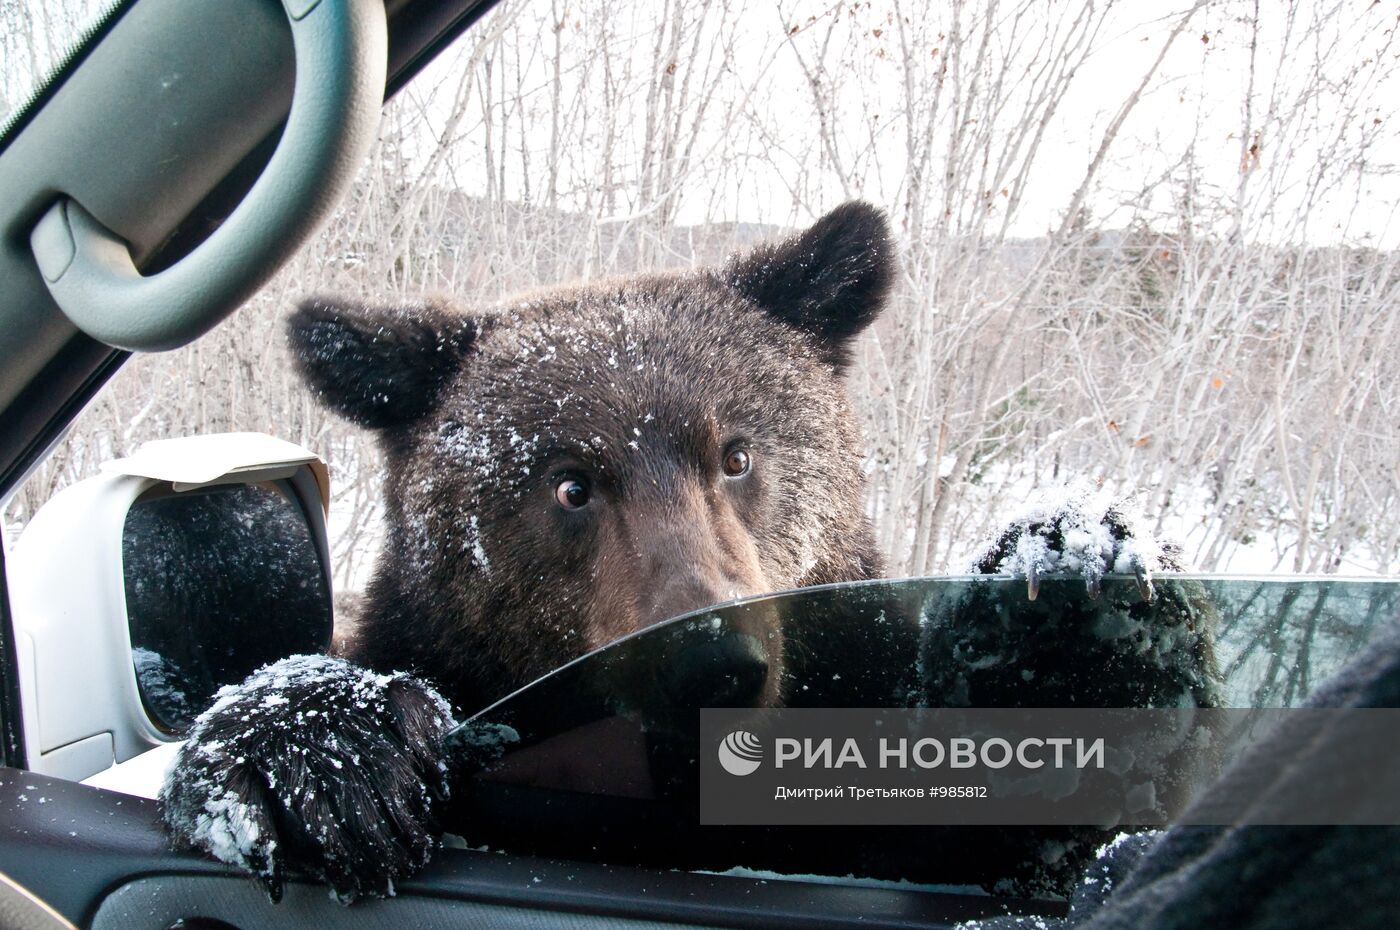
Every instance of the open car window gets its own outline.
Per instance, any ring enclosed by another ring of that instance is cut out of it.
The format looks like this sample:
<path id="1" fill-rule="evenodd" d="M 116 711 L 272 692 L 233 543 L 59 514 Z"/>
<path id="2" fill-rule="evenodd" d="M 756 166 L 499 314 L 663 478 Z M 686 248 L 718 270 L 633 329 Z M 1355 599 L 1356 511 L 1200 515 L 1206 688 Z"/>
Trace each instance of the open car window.
<path id="1" fill-rule="evenodd" d="M 760 655 L 782 667 L 780 694 L 767 699 L 791 708 L 1035 707 L 1038 687 L 1064 687 L 1069 676 L 1086 706 L 1191 707 L 1191 699 L 1136 680 L 1132 695 L 1105 670 L 1101 643 L 1135 638 L 1148 653 L 1193 615 L 1216 626 L 1221 706 L 1238 709 L 1295 707 L 1400 613 L 1400 581 L 1345 579 L 1234 579 L 1204 576 L 1158 577 L 1153 602 L 1144 602 L 1132 577 L 1108 577 L 1098 598 L 1088 598 L 1082 580 L 1047 579 L 1032 602 L 1023 579 L 956 577 L 867 583 L 807 589 L 725 605 L 661 624 L 580 659 L 477 714 L 452 737 L 462 761 L 447 826 L 470 847 L 608 863 L 781 876 L 851 876 L 981 894 L 990 886 L 986 857 L 930 854 L 930 849 L 979 849 L 1003 839 L 1011 850 L 1025 832 L 905 826 L 701 826 L 699 815 L 702 746 L 697 725 L 702 707 L 762 704 L 764 695 L 728 690 L 729 679 L 744 672 L 732 655 L 761 637 Z M 1004 859 L 1003 892 L 1025 897 L 1054 890 L 1054 860 Z M 678 688 L 695 666 L 707 667 L 707 691 Z M 992 629 L 1024 628 L 1023 654 Z M 1070 656 L 1033 645 L 1040 636 L 1062 640 Z M 1008 678 L 1022 687 L 998 690 Z"/>
<path id="2" fill-rule="evenodd" d="M 1029 0 L 1007 19 L 946 11 L 887 22 L 896 7 L 657 7 L 598 0 L 555 14 L 548 5 L 506 0 L 388 103 L 375 146 L 343 208 L 268 286 L 216 330 L 182 351 L 136 355 L 87 409 L 66 441 L 4 508 L 10 538 L 52 494 L 149 439 L 228 430 L 265 430 L 316 449 L 336 469 L 332 529 L 338 592 L 362 591 L 384 532 L 378 489 L 384 459 L 370 436 L 312 404 L 289 368 L 281 322 L 299 298 L 329 292 L 392 304 L 440 292 L 475 308 L 532 287 L 721 262 L 727 254 L 799 227 L 847 197 L 890 208 L 905 265 L 887 313 L 856 351 L 850 385 L 868 445 L 869 507 L 893 576 L 956 572 L 984 534 L 1033 489 L 1066 476 L 1091 475 L 1119 493 L 1139 488 L 1157 534 L 1183 542 L 1187 561 L 1202 572 L 1388 572 L 1397 566 L 1396 529 L 1372 514 L 1400 512 L 1393 472 L 1396 296 L 1388 157 L 1367 158 L 1395 124 L 1388 59 L 1367 45 L 1384 41 L 1378 6 L 1352 22 L 1321 7 L 1262 8 L 1256 22 L 1240 23 L 1223 5 L 1199 9 L 1151 71 L 1178 22 L 1121 6 L 1074 17 Z M 1255 135 L 1311 140 L 1289 158 L 1249 154 Z M 1355 158 L 1312 158 L 1312 147 L 1338 137 L 1321 118 L 1334 118 Z M 1277 52 L 1247 81 L 1250 41 Z M 1199 154 L 1223 138 L 1241 152 L 1202 164 Z M 1314 46 L 1350 49 L 1295 70 Z M 989 88 L 978 69 L 1026 76 Z M 1252 93 L 1256 126 L 1237 125 Z"/>
<path id="3" fill-rule="evenodd" d="M 283 337 L 290 308 L 319 293 L 376 306 L 414 306 L 424 295 L 449 294 L 471 314 L 512 295 L 566 282 L 721 267 L 727 255 L 790 234 L 845 200 L 863 199 L 888 213 L 901 260 L 885 314 L 850 349 L 851 432 L 866 439 L 844 462 L 868 489 L 856 505 L 890 575 L 916 577 L 770 595 L 670 620 L 570 663 L 474 716 L 459 732 L 450 829 L 467 847 L 602 863 L 755 875 L 847 877 L 986 893 L 967 856 L 928 856 L 928 834 L 903 828 L 701 827 L 695 815 L 699 708 L 754 704 L 799 708 L 905 708 L 1033 703 L 1039 686 L 1068 681 L 1090 701 L 1161 706 L 1211 699 L 1232 707 L 1295 707 L 1398 611 L 1394 583 L 1320 578 L 1158 577 L 1158 601 L 1148 605 L 1133 578 L 1109 579 L 1095 599 L 1080 583 L 1047 578 L 1030 598 L 1024 581 L 949 577 L 1025 499 L 1070 477 L 1139 500 L 1153 535 L 1181 542 L 1181 560 L 1204 572 L 1387 573 L 1400 563 L 1397 268 L 1392 132 L 1400 99 L 1386 11 L 1184 3 L 1170 10 L 1086 3 L 1071 14 L 1037 0 L 924 8 L 916 4 L 641 4 L 610 0 L 564 5 L 505 1 L 386 107 L 378 138 L 342 206 L 274 279 L 214 332 L 176 352 L 135 354 L 0 513 L 6 544 L 32 529 L 56 495 L 151 439 L 242 430 L 270 431 L 324 454 L 334 472 L 324 586 L 304 558 L 239 605 L 246 613 L 181 657 L 158 636 L 113 649 L 141 734 L 114 753 L 118 761 L 175 736 L 219 684 L 237 681 L 249 667 L 219 654 L 271 617 L 260 598 L 313 607 L 314 627 L 261 636 L 257 660 L 324 647 L 328 601 L 349 644 L 380 554 L 395 548 L 393 495 L 404 489 L 375 436 L 314 402 Z M 1182 684 L 1177 669 L 1107 682 L 1094 639 L 1135 639 L 1150 657 L 1158 624 L 1189 631 L 1206 614 L 1219 639 L 1212 656 L 1192 656 L 1221 677 Z M 76 778 L 108 763 L 107 724 L 32 742 L 32 753 L 74 751 L 58 773 Z M 166 242 L 171 260 L 228 217 L 238 185 L 209 196 Z M 1056 850 L 1044 847 L 1040 864 L 1020 859 L 997 893 L 1032 898 L 1078 874 L 1041 875 Z M 456 500 L 445 509 L 469 517 L 459 550 L 463 566 L 509 563 L 483 545 L 477 516 Z M 200 679 L 163 713 L 151 700 L 174 656 Z M 1056 644 L 1029 662 L 983 631 L 1010 627 Z M 402 84 L 413 28 L 391 31 L 389 91 Z M 92 665 L 76 659 L 43 676 L 52 691 L 71 690 Z M 430 3 L 389 0 L 387 12 L 431 21 Z M 169 203 L 124 189 L 139 214 Z M 529 448 L 537 430 L 515 430 L 511 450 Z M 563 661 L 548 654 L 521 681 Z M 275 132 L 244 161 L 267 157 Z M 463 440 L 464 460 L 485 447 Z"/>

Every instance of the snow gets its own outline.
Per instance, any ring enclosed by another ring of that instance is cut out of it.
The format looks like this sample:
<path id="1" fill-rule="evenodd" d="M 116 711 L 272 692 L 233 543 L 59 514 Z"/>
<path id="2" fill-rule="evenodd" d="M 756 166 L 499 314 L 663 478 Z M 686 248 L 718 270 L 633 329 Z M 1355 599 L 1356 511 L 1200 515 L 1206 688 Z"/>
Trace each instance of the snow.
<path id="1" fill-rule="evenodd" d="M 254 852 L 259 850 L 260 830 L 248 806 L 240 801 L 235 793 L 229 790 L 206 800 L 203 811 L 196 816 L 189 837 L 194 843 L 221 861 L 253 870 L 252 859 Z M 276 847 L 276 842 L 269 839 L 261 850 L 266 856 Z"/>
<path id="2" fill-rule="evenodd" d="M 491 570 L 491 564 L 483 545 L 482 545 L 480 528 L 477 515 L 473 514 L 468 519 L 468 533 L 467 538 L 470 544 L 473 558 L 484 574 L 489 574 Z"/>
<path id="3" fill-rule="evenodd" d="M 1019 529 L 1013 548 L 996 563 L 995 572 L 1022 576 L 1074 573 L 1094 583 L 1108 572 L 1131 573 L 1141 567 L 1147 574 L 1165 567 L 1166 559 L 1161 545 L 1147 532 L 1127 501 L 1116 499 L 1105 490 L 1072 484 L 1043 491 L 1009 519 L 1008 525 Z M 965 570 L 976 573 L 978 563 L 997 553 L 998 539 L 971 558 Z M 1125 531 L 1121 540 L 1111 529 L 1115 522 Z M 1051 536 L 1058 534 L 1062 544 L 1053 547 Z"/>

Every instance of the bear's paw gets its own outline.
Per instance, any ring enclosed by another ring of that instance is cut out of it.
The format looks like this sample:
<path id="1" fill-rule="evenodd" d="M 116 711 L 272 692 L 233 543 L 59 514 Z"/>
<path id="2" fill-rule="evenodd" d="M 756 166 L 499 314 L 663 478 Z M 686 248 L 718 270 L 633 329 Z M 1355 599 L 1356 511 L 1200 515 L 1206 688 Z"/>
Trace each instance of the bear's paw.
<path id="1" fill-rule="evenodd" d="M 1071 487 L 1042 497 L 1007 522 L 1000 532 L 971 559 L 967 570 L 973 574 L 1006 574 L 1026 578 L 1028 596 L 1032 601 L 1038 596 L 1041 578 L 1051 575 L 1072 575 L 1082 577 L 1090 598 L 1098 596 L 1105 573 L 1133 574 L 1144 601 L 1154 600 L 1153 573 L 1183 571 L 1176 547 L 1158 542 L 1135 518 L 1126 501 L 1117 500 L 1083 487 Z"/>
<path id="2" fill-rule="evenodd" d="M 1219 677 L 1212 642 L 1218 611 L 1207 587 L 1186 575 L 1177 549 L 1151 538 L 1123 503 L 1081 487 L 1047 497 L 1009 521 L 968 566 L 973 574 L 1008 575 L 1026 580 L 1028 603 L 1009 602 L 1002 585 L 967 585 L 933 611 L 920 631 L 920 665 L 930 706 L 999 707 L 1209 707 L 1220 703 Z M 1136 584 L 1105 586 L 1103 580 L 1109 573 L 1136 576 Z M 1072 584 L 1040 584 L 1050 576 L 1081 578 L 1085 593 Z"/>
<path id="3" fill-rule="evenodd" d="M 441 743 L 454 722 L 448 704 L 426 684 L 404 673 L 380 674 L 329 656 L 294 656 L 261 668 L 241 684 L 220 689 L 213 705 L 196 719 L 160 791 L 162 819 L 176 843 L 193 847 L 258 876 L 274 900 L 280 897 L 284 872 L 293 871 L 328 883 L 341 901 L 393 894 L 394 883 L 426 865 L 441 835 L 433 816 L 434 804 L 447 796 Z"/>

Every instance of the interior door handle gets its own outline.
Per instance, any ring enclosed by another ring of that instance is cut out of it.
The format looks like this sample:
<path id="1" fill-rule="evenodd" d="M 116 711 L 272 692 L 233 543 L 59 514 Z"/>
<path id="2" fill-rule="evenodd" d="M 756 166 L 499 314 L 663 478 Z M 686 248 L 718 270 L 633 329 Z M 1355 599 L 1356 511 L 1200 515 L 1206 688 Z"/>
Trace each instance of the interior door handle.
<path id="1" fill-rule="evenodd" d="M 30 241 L 38 266 L 57 305 L 76 327 L 99 341 L 122 349 L 150 351 L 177 348 L 209 330 L 256 292 L 288 257 L 320 227 L 350 186 L 377 132 L 387 66 L 387 35 L 384 0 L 282 0 L 291 25 L 295 58 L 295 77 L 291 107 L 278 145 L 262 174 L 226 221 L 182 260 L 155 275 L 142 276 L 134 265 L 126 243 L 70 198 L 63 197 L 45 213 L 31 232 Z"/>

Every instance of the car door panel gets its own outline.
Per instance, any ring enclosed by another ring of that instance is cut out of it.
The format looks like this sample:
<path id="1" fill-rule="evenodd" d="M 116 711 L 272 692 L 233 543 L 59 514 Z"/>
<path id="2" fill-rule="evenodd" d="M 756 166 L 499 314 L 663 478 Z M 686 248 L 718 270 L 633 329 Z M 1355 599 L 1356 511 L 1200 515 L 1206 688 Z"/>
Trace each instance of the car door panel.
<path id="1" fill-rule="evenodd" d="M 240 928 L 352 927 L 358 930 L 442 926 L 592 930 L 686 926 L 738 928 L 951 927 L 955 922 L 999 912 L 993 899 L 978 896 L 615 867 L 460 849 L 443 849 L 428 870 L 398 888 L 395 898 L 345 906 L 334 901 L 323 885 L 288 882 L 281 903 L 272 904 L 258 883 L 202 856 L 170 850 L 153 801 L 10 768 L 0 769 L 0 870 L 39 895 L 78 926 L 159 930 L 196 917 L 219 920 Z"/>

